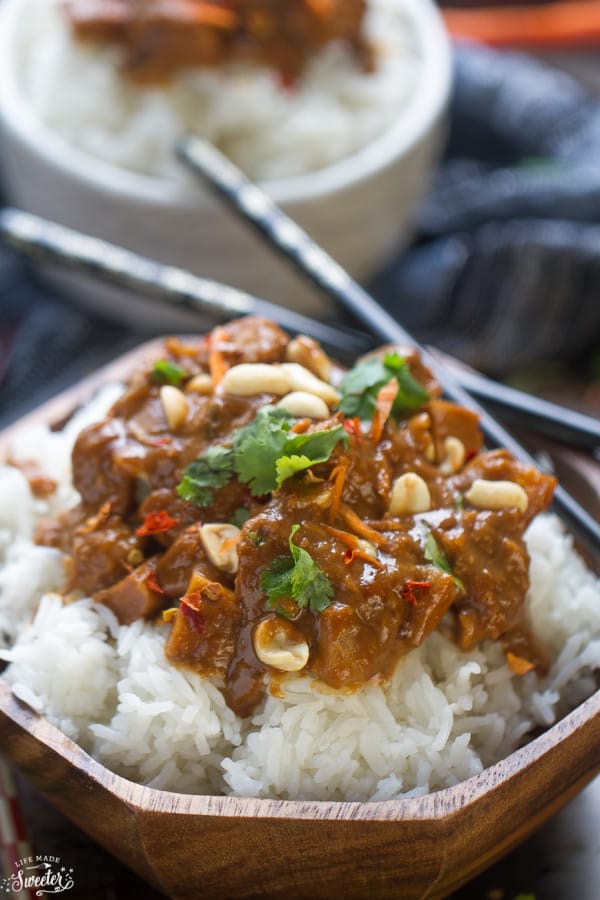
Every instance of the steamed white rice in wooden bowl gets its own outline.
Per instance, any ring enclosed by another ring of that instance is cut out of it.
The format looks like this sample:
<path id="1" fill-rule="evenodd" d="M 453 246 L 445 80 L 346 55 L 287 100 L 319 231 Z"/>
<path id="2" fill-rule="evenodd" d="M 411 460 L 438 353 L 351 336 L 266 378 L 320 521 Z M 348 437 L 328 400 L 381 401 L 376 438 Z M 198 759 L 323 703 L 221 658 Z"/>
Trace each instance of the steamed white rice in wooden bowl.
<path id="1" fill-rule="evenodd" d="M 141 831 L 145 812 L 163 804 L 174 814 L 239 816 L 240 828 L 249 814 L 269 828 L 282 816 L 301 824 L 304 820 L 381 821 L 399 828 L 443 826 L 447 814 L 450 832 L 443 831 L 445 841 L 464 839 L 462 828 L 451 822 L 477 800 L 482 806 L 480 829 L 511 835 L 485 854 L 487 860 L 542 821 L 547 804 L 556 809 L 557 791 L 570 792 L 594 771 L 594 762 L 581 744 L 549 774 L 546 768 L 562 738 L 575 741 L 582 723 L 553 725 L 597 689 L 600 666 L 600 581 L 581 561 L 556 516 L 538 515 L 525 534 L 530 560 L 528 608 L 534 635 L 550 650 L 551 663 L 546 673 L 516 672 L 498 641 L 485 640 L 469 651 L 461 650 L 438 630 L 399 661 L 389 681 L 374 681 L 351 693 L 319 688 L 311 675 L 289 675 L 245 718 L 233 713 L 218 682 L 174 665 L 164 656 L 169 627 L 141 620 L 121 626 L 109 608 L 84 596 L 66 604 L 60 595 L 68 578 L 68 559 L 57 549 L 32 543 L 37 521 L 72 508 L 79 500 L 71 481 L 69 455 L 81 429 L 102 418 L 122 392 L 120 384 L 106 386 L 58 432 L 38 423 L 11 435 L 9 455 L 15 464 L 0 468 L 0 657 L 9 665 L 2 677 L 18 701 L 45 717 L 107 769 L 92 766 L 93 781 L 110 785 L 110 771 L 154 790 L 145 792 L 114 778 L 113 790 L 138 808 Z M 447 847 L 428 849 L 427 863 L 414 862 L 414 886 L 400 896 L 418 896 L 418 888 L 440 865 L 438 851 L 445 858 Z M 488 836 L 479 834 L 465 856 L 448 866 L 444 878 L 457 878 L 453 864 L 474 875 Z M 26 476 L 33 460 L 56 487 L 44 500 L 33 496 Z M 509 773 L 529 817 L 521 822 L 517 795 L 511 820 L 500 816 Z M 347 896 L 393 896 L 385 866 L 377 876 L 385 886 L 371 894 L 359 880 Z M 546 795 L 537 780 L 518 784 L 538 758 Z M 191 829 L 188 839 L 203 842 L 201 826 L 173 821 L 173 827 Z M 289 896 L 306 896 L 298 871 Z M 65 745 L 64 756 L 81 767 L 83 757 Z M 100 825 L 91 825 L 75 811 L 74 816 L 103 841 Z M 207 796 L 182 802 L 168 791 Z M 483 800 L 489 796 L 496 818 L 491 826 Z M 512 756 L 535 732 L 551 730 Z M 148 878 L 156 871 L 131 861 Z M 263 806 L 253 800 L 244 808 L 243 798 L 265 798 Z M 320 896 L 329 896 L 325 878 Z M 35 779 L 36 765 L 25 763 Z M 61 748 L 54 736 L 48 746 Z M 53 788 L 58 803 L 62 788 Z M 394 863 L 409 870 L 406 860 Z M 255 859 L 251 870 L 264 864 Z"/>
<path id="2" fill-rule="evenodd" d="M 252 178 L 263 182 L 272 197 L 357 277 L 366 277 L 403 241 L 438 154 L 451 79 L 450 49 L 433 0 L 371 0 L 364 30 L 374 49 L 374 72 L 362 72 L 345 47 L 331 43 L 310 60 L 292 89 L 283 88 L 272 69 L 248 62 L 232 62 L 215 69 L 185 69 L 164 85 L 137 85 L 122 74 L 114 47 L 76 42 L 58 0 L 4 0 L 0 9 L 0 123 L 3 135 L 3 159 L 8 195 L 19 206 L 161 260 L 266 296 L 318 311 L 324 301 L 300 293 L 296 276 L 266 254 L 258 242 L 180 169 L 173 159 L 173 142 L 183 131 L 204 135 L 231 156 Z M 131 305 L 110 302 L 109 311 L 132 319 L 159 315 L 132 300 Z"/>

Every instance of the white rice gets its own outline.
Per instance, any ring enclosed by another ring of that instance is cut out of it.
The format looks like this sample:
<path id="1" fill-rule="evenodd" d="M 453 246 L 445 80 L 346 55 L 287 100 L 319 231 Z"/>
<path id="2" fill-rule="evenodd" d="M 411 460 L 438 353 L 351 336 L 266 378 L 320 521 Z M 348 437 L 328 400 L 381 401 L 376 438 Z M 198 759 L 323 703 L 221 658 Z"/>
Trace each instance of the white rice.
<path id="1" fill-rule="evenodd" d="M 9 467 L 0 468 L 0 644 L 6 647 L 0 658 L 11 663 L 4 675 L 17 696 L 50 719 L 113 771 L 158 788 L 187 792 L 285 798 L 379 800 L 418 795 L 453 784 L 471 776 L 518 747 L 534 726 L 546 727 L 596 689 L 600 660 L 600 581 L 583 566 L 555 516 L 538 517 L 526 537 L 532 558 L 530 607 L 535 633 L 549 645 L 556 658 L 547 676 L 541 680 L 533 673 L 518 678 L 509 670 L 499 645 L 489 641 L 470 653 L 463 653 L 437 632 L 401 661 L 387 686 L 370 685 L 349 696 L 318 688 L 309 677 L 287 677 L 284 698 L 269 696 L 249 720 L 239 720 L 227 706 L 217 685 L 168 664 L 163 651 L 165 628 L 141 623 L 120 627 L 109 610 L 86 599 L 64 606 L 55 592 L 65 577 L 59 552 L 30 543 L 36 518 L 77 500 L 68 478 L 68 457 L 77 429 L 100 415 L 115 396 L 109 389 L 59 435 L 40 429 L 21 436 L 14 444 L 16 458 L 36 458 L 62 483 L 52 504 L 33 500 L 21 472 Z"/>
<path id="2" fill-rule="evenodd" d="M 185 69 L 166 87 L 138 87 L 119 74 L 118 51 L 113 47 L 84 45 L 73 40 L 65 17 L 58 8 L 61 0 L 22 0 L 24 9 L 18 38 L 21 84 L 25 97 L 38 118 L 66 141 L 107 162 L 140 173 L 163 176 L 181 175 L 171 153 L 175 137 L 187 132 L 204 136 L 223 150 L 254 179 L 276 179 L 314 171 L 347 157 L 386 131 L 396 121 L 410 100 L 419 76 L 419 51 L 412 23 L 412 11 L 421 0 L 372 0 L 366 23 L 366 34 L 376 48 L 377 69 L 371 74 L 360 72 L 347 49 L 334 43 L 311 61 L 293 91 L 282 88 L 277 75 L 265 68 L 247 64 L 230 64 L 218 70 Z"/>

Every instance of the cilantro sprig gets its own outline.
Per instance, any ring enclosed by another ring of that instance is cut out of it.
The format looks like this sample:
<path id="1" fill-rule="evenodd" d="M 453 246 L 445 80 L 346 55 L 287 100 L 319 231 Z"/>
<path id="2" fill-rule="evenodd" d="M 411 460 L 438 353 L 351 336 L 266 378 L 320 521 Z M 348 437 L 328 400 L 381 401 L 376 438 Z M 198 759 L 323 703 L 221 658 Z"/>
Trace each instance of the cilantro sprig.
<path id="1" fill-rule="evenodd" d="M 267 595 L 267 609 L 277 609 L 279 600 L 292 599 L 300 609 L 307 608 L 314 612 L 321 612 L 330 606 L 334 593 L 333 583 L 316 563 L 308 552 L 293 543 L 293 538 L 301 526 L 296 524 L 292 526 L 288 542 L 291 555 L 278 557 L 262 572 L 260 582 L 262 591 Z"/>
<path id="2" fill-rule="evenodd" d="M 224 486 L 236 475 L 242 483 L 247 484 L 253 496 L 263 496 L 282 486 L 285 480 L 317 463 L 326 462 L 339 442 L 347 443 L 348 437 L 342 425 L 307 434 L 289 434 L 294 419 L 284 409 L 268 406 L 260 409 L 252 422 L 234 432 L 231 446 L 218 446 L 209 449 L 206 454 L 187 467 L 184 476 L 177 489 L 180 496 L 202 507 L 210 504 L 214 495 L 214 490 Z"/>
<path id="3" fill-rule="evenodd" d="M 150 375 L 151 380 L 162 385 L 168 384 L 179 387 L 186 376 L 185 369 L 173 362 L 165 359 L 161 359 L 154 362 Z"/>
<path id="4" fill-rule="evenodd" d="M 225 486 L 231 479 L 234 473 L 233 462 L 234 462 L 232 449 L 221 446 L 217 446 L 208 449 L 205 455 L 192 463 L 186 469 L 183 478 L 177 488 L 177 493 L 182 499 L 193 502 L 200 507 L 209 505 L 213 498 L 215 489 Z"/>
<path id="5" fill-rule="evenodd" d="M 450 576 L 458 589 L 465 592 L 465 586 L 459 577 L 455 575 L 447 558 L 434 536 L 428 523 L 424 522 L 426 533 L 426 538 L 424 550 L 425 559 L 433 564 L 439 570 Z"/>
<path id="6" fill-rule="evenodd" d="M 406 359 L 395 352 L 385 353 L 384 358 L 374 357 L 355 365 L 344 377 L 340 386 L 341 396 L 340 409 L 347 418 L 359 417 L 364 420 L 372 419 L 375 413 L 378 392 L 394 377 L 399 387 L 392 411 L 396 416 L 406 410 L 417 409 L 431 398 L 429 394 L 411 374 Z"/>

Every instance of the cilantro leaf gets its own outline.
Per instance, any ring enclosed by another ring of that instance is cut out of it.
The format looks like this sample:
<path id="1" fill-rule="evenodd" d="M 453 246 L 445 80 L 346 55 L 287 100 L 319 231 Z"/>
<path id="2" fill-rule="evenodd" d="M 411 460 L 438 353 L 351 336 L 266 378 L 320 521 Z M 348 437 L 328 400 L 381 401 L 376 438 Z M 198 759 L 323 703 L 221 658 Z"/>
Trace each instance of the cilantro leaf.
<path id="1" fill-rule="evenodd" d="M 465 588 L 463 583 L 454 573 L 447 558 L 435 538 L 428 523 L 424 523 L 426 528 L 427 534 L 424 551 L 425 559 L 433 564 L 439 570 L 450 576 L 458 589 L 465 592 Z"/>
<path id="2" fill-rule="evenodd" d="M 282 483 L 286 480 L 302 471 L 307 470 L 316 461 L 305 455 L 291 455 L 280 457 L 276 462 L 277 487 L 281 487 Z"/>
<path id="3" fill-rule="evenodd" d="M 356 365 L 344 376 L 340 386 L 341 396 L 340 409 L 347 418 L 358 417 L 362 419 L 372 419 L 375 412 L 378 392 L 394 377 L 398 383 L 398 393 L 394 402 L 393 413 L 398 414 L 405 410 L 416 409 L 428 401 L 430 395 L 411 374 L 407 361 L 396 352 L 389 352 L 382 358 L 374 357 Z"/>
<path id="4" fill-rule="evenodd" d="M 355 366 L 345 374 L 340 385 L 341 398 L 340 409 L 346 418 L 370 419 L 374 416 L 377 392 L 392 376 L 386 372 L 383 362 L 378 358 L 371 358 Z"/>
<path id="5" fill-rule="evenodd" d="M 315 464 L 327 461 L 337 444 L 342 440 L 347 447 L 348 436 L 342 424 L 333 428 L 311 433 L 301 434 L 288 438 L 284 446 L 284 454 L 276 461 L 277 485 L 279 488 L 285 480 Z"/>
<path id="6" fill-rule="evenodd" d="M 393 411 L 397 413 L 406 410 L 417 409 L 430 399 L 430 395 L 416 379 L 411 374 L 407 361 L 395 352 L 384 355 L 384 363 L 386 370 L 396 377 L 399 387 L 395 402 Z"/>
<path id="7" fill-rule="evenodd" d="M 262 590 L 267 596 L 267 607 L 271 609 L 276 608 L 277 601 L 284 598 L 292 598 L 300 609 L 307 608 L 315 612 L 321 612 L 329 606 L 334 594 L 334 588 L 328 577 L 315 562 L 308 552 L 293 543 L 293 538 L 300 526 L 296 524 L 292 526 L 289 538 L 291 557 L 278 557 L 262 572 L 260 581 Z"/>
<path id="8" fill-rule="evenodd" d="M 291 571 L 294 565 L 293 559 L 287 556 L 281 556 L 274 559 L 267 568 L 261 574 L 260 583 L 261 589 L 267 596 L 267 607 L 271 609 L 275 608 L 278 600 L 292 597 Z"/>
<path id="9" fill-rule="evenodd" d="M 286 411 L 277 407 L 269 406 L 260 408 L 255 418 L 250 424 L 236 431 L 233 441 L 234 463 L 235 470 L 241 481 L 248 484 L 254 496 L 260 496 L 274 490 L 277 485 L 276 472 L 276 464 L 279 457 L 283 455 L 289 429 L 293 420 Z"/>
<path id="10" fill-rule="evenodd" d="M 272 492 L 288 478 L 314 464 L 327 461 L 336 445 L 341 441 L 347 443 L 348 437 L 342 425 L 312 433 L 289 436 L 289 432 L 293 419 L 284 409 L 272 406 L 260 408 L 253 421 L 233 433 L 232 447 L 217 446 L 210 448 L 205 455 L 187 467 L 182 480 L 177 489 L 179 496 L 200 506 L 207 506 L 213 500 L 213 489 L 224 486 L 235 474 L 243 484 L 248 485 L 253 495 L 260 496 Z"/>
<path id="11" fill-rule="evenodd" d="M 233 513 L 230 518 L 230 523 L 241 529 L 244 524 L 250 518 L 250 514 L 248 510 L 244 507 L 238 507 Z"/>
<path id="12" fill-rule="evenodd" d="M 214 489 L 222 487 L 230 481 L 234 474 L 232 449 L 222 446 L 210 447 L 205 455 L 192 463 L 186 468 L 183 478 L 177 488 L 177 493 L 182 499 L 190 501 L 201 507 L 209 505 L 212 501 L 214 494 Z"/>
<path id="13" fill-rule="evenodd" d="M 160 384 L 168 384 L 176 386 L 180 385 L 186 376 L 186 371 L 178 365 L 166 359 L 161 359 L 154 362 L 150 375 L 151 380 Z"/>

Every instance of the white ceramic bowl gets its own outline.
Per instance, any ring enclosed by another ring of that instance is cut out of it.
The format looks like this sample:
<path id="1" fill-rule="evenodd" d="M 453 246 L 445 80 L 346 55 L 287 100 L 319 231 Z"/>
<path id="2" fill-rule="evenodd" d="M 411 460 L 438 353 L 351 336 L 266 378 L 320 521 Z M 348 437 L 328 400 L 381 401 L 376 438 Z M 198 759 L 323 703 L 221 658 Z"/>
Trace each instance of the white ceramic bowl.
<path id="1" fill-rule="evenodd" d="M 121 245 L 155 259 L 193 271 L 316 315 L 325 311 L 324 300 L 263 245 L 261 241 L 201 187 L 191 191 L 181 183 L 140 175 L 104 163 L 72 146 L 37 120 L 23 95 L 18 75 L 17 34 L 23 11 L 22 0 L 4 0 L 0 4 L 0 106 L 1 154 L 6 196 L 13 205 Z M 363 280 L 406 240 L 417 205 L 426 188 L 441 147 L 451 80 L 451 61 L 449 43 L 433 0 L 421 0 L 413 5 L 414 26 L 421 68 L 414 94 L 393 126 L 386 133 L 352 156 L 315 173 L 264 184 L 273 199 L 356 278 Z M 60 273 L 61 286 L 87 304 L 122 319 L 169 329 L 186 321 L 133 296 L 125 298 L 112 289 L 82 281 L 80 276 Z"/>

